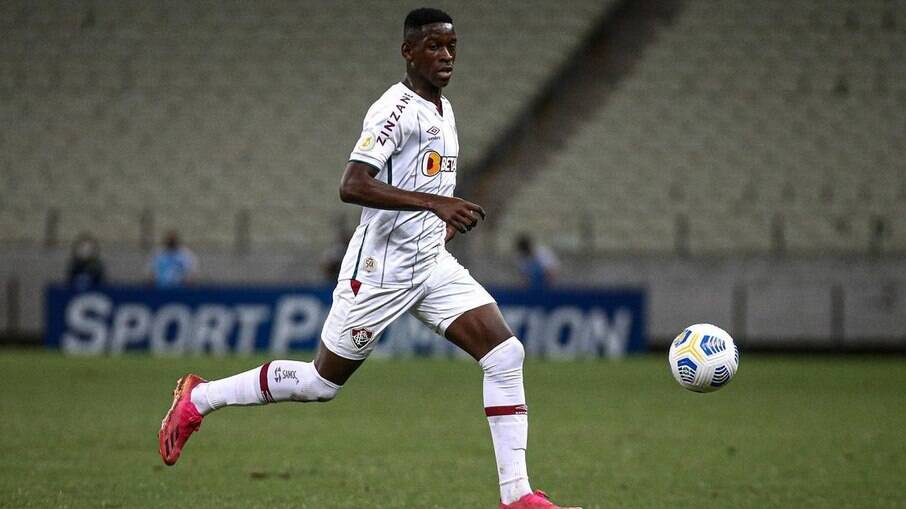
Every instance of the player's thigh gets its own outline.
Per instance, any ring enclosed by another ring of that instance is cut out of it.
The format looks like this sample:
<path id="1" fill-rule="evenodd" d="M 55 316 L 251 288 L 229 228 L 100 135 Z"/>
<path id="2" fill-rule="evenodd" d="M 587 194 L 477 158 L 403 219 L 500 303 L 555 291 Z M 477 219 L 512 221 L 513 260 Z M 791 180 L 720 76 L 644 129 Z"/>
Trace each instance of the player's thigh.
<path id="1" fill-rule="evenodd" d="M 321 371 L 319 366 L 341 378 L 348 378 L 373 350 L 381 334 L 394 320 L 411 308 L 419 296 L 414 289 L 390 289 L 361 284 L 356 293 L 348 281 L 340 281 L 334 292 L 332 306 L 321 333 L 321 346 L 315 362 L 320 374 L 337 383 L 342 383 L 328 377 Z"/>
<path id="2" fill-rule="evenodd" d="M 449 265 L 441 268 L 437 276 L 428 281 L 428 288 L 425 295 L 412 310 L 413 314 L 427 325 L 477 359 L 481 358 L 496 345 L 512 336 L 512 332 L 506 324 L 492 296 L 463 268 L 455 261 L 445 262 Z"/>

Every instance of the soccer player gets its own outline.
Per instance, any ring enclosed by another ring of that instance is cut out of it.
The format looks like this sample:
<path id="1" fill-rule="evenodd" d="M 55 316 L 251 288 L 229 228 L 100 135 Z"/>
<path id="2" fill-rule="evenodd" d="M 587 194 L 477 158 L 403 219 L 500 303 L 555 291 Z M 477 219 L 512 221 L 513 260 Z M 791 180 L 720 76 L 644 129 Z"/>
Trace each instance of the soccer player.
<path id="1" fill-rule="evenodd" d="M 361 221 L 350 240 L 314 362 L 275 360 L 229 378 L 208 382 L 191 373 L 178 380 L 172 404 L 162 422 L 159 437 L 160 454 L 167 465 L 176 463 L 186 442 L 207 414 L 227 405 L 257 405 L 283 401 L 330 402 L 373 349 L 380 334 L 396 319 L 408 311 L 475 358 L 484 372 L 483 397 L 498 466 L 501 509 L 557 508 L 543 492 L 531 490 L 526 467 L 527 409 L 523 385 L 524 348 L 505 323 L 495 301 L 445 249 L 445 244 L 456 232 L 467 233 L 486 215 L 481 206 L 453 196 L 459 147 L 454 112 L 441 91 L 450 81 L 454 67 L 457 40 L 452 18 L 441 10 L 423 8 L 410 12 L 405 20 L 401 53 L 407 65 L 404 80 L 391 86 L 371 107 L 365 117 L 363 129 L 341 179 L 340 200 L 363 206 Z"/>

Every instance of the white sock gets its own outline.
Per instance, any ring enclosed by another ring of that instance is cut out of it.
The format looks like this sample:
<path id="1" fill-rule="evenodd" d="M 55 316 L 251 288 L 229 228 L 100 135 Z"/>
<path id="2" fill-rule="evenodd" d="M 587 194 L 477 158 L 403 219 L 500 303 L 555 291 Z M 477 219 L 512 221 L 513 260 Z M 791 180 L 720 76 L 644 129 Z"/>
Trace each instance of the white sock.
<path id="1" fill-rule="evenodd" d="M 488 419 L 493 441 L 498 468 L 501 501 L 505 504 L 509 504 L 532 492 L 528 479 L 526 463 L 526 454 L 528 423 L 527 415 L 511 415 L 489 416 Z"/>
<path id="2" fill-rule="evenodd" d="M 201 415 L 206 415 L 214 410 L 230 405 L 258 405 L 264 403 L 259 390 L 259 374 L 261 366 L 223 379 L 200 384 L 193 388 L 191 395 L 191 399 Z"/>
<path id="3" fill-rule="evenodd" d="M 227 406 L 236 406 L 259 405 L 271 402 L 290 401 L 308 402 L 319 401 L 331 401 L 341 387 L 320 376 L 312 363 L 286 360 L 277 360 L 265 364 L 257 368 L 222 379 L 200 384 L 193 389 L 191 397 L 193 403 L 202 415 L 206 415 L 214 410 Z"/>
<path id="4" fill-rule="evenodd" d="M 526 465 L 526 457 L 528 422 L 523 383 L 522 367 L 524 358 L 524 350 L 522 344 L 514 336 L 496 347 L 478 362 L 485 373 L 483 386 L 484 404 L 494 446 L 499 478 L 501 501 L 505 504 L 510 504 L 531 492 Z"/>

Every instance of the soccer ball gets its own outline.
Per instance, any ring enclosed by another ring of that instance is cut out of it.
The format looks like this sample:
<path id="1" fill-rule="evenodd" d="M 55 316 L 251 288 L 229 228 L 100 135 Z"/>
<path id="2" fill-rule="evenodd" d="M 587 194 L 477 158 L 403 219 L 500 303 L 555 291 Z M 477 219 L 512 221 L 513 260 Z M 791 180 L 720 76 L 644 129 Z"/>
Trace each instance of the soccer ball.
<path id="1" fill-rule="evenodd" d="M 739 354 L 732 338 L 725 330 L 710 324 L 696 324 L 688 327 L 675 338 L 670 347 L 668 359 L 673 375 L 677 382 L 686 389 L 697 392 L 713 392 L 727 384 L 736 373 L 739 361 Z"/>

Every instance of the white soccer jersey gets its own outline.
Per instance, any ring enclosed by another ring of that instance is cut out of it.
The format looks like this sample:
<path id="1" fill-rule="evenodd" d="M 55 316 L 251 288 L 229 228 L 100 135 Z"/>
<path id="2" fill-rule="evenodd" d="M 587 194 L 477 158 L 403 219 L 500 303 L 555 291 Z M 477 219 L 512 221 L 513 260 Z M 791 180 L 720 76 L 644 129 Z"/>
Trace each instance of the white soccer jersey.
<path id="1" fill-rule="evenodd" d="M 364 120 L 362 134 L 349 160 L 366 163 L 378 170 L 377 179 L 404 190 L 452 196 L 456 182 L 456 165 L 459 147 L 453 111 L 446 98 L 442 98 L 442 115 L 433 103 L 422 98 L 403 84 L 397 83 L 389 88 L 369 109 Z M 342 264 L 339 280 L 355 279 L 361 282 L 384 288 L 413 287 L 426 279 L 438 256 L 444 249 L 445 223 L 432 212 L 386 210 L 363 207 L 360 223 L 352 237 Z"/>

